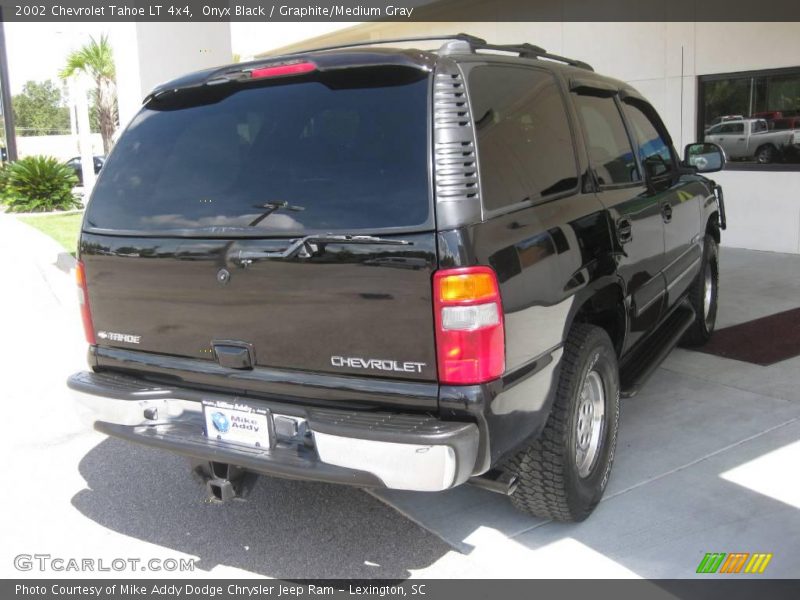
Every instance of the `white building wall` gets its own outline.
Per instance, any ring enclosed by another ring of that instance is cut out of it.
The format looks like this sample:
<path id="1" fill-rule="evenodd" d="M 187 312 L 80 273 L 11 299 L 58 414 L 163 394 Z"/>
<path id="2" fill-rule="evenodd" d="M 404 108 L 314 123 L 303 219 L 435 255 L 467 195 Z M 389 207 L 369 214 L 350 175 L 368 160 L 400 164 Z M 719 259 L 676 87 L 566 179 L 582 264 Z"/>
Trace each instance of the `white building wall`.
<path id="1" fill-rule="evenodd" d="M 497 43 L 529 42 L 545 47 L 549 51 L 589 62 L 598 72 L 630 82 L 655 105 L 671 133 L 679 151 L 696 138 L 697 80 L 698 75 L 800 66 L 800 23 L 501 23 L 454 22 L 450 23 L 368 23 L 316 38 L 285 49 L 385 38 L 467 32 Z M 756 172 L 726 171 L 713 176 L 724 186 L 728 210 L 728 229 L 723 236 L 723 245 L 772 251 L 800 253 L 800 172 Z M 268 55 L 273 49 L 266 45 L 263 52 Z"/>
<path id="2" fill-rule="evenodd" d="M 139 109 L 142 99 L 157 85 L 186 73 L 231 63 L 233 59 L 231 44 L 231 30 L 229 24 L 197 22 L 189 23 L 132 23 L 118 23 L 110 36 L 115 49 L 115 59 L 117 66 L 117 80 L 119 103 L 120 122 L 123 128 Z"/>
<path id="3" fill-rule="evenodd" d="M 775 252 L 800 253 L 800 172 L 755 172 L 730 170 L 711 175 L 723 186 L 728 224 L 728 228 L 723 234 L 723 245 Z"/>

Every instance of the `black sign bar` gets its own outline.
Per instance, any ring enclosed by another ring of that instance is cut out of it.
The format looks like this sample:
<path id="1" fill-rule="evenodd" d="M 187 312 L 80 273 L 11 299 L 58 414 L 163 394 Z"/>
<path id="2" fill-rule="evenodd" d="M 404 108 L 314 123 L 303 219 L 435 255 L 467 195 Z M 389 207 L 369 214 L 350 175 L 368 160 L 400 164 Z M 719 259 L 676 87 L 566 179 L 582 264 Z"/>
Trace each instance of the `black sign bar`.
<path id="1" fill-rule="evenodd" d="M 3 10 L 3 19 L 10 22 L 123 22 L 127 21 L 180 22 L 223 22 L 238 21 L 261 22 L 352 22 L 371 21 L 422 22 L 426 21 L 489 22 L 515 21 L 520 22 L 600 22 L 623 21 L 631 22 L 766 21 L 800 21 L 800 3 L 796 0 L 761 0 L 757 2 L 742 0 L 444 0 L 118 0 L 0 0 Z"/>
<path id="2" fill-rule="evenodd" d="M 383 600 L 413 599 L 424 600 L 480 600 L 502 598 L 506 600 L 548 598 L 591 598 L 595 600 L 634 598 L 638 600 L 711 599 L 739 600 L 748 598 L 795 599 L 800 595 L 800 580 L 747 579 L 716 576 L 712 578 L 685 580 L 415 580 L 303 580 L 287 581 L 263 579 L 122 580 L 104 579 L 93 580 L 57 579 L 0 581 L 0 597 L 5 599 L 98 600 L 270 600 L 274 599 Z"/>

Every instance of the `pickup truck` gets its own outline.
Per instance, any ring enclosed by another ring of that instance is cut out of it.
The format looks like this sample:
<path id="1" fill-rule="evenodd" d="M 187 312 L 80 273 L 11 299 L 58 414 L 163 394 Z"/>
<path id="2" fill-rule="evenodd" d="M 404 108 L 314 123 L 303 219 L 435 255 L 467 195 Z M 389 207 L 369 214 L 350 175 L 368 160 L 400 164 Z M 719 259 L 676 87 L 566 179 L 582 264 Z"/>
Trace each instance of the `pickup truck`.
<path id="1" fill-rule="evenodd" d="M 767 121 L 763 119 L 742 119 L 723 122 L 714 126 L 706 133 L 705 142 L 716 144 L 724 149 L 729 159 L 752 159 L 761 164 L 772 163 L 782 155 L 786 146 L 795 142 L 794 130 L 770 130 Z"/>

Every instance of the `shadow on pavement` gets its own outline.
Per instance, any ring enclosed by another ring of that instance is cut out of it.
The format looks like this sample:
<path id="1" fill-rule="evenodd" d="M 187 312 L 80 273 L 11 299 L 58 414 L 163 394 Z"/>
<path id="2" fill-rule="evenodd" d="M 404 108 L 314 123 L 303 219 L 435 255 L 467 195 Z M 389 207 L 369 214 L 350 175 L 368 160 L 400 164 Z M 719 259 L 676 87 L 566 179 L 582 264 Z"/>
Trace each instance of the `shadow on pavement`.
<path id="1" fill-rule="evenodd" d="M 205 503 L 205 489 L 191 476 L 186 459 L 167 453 L 108 438 L 95 447 L 80 461 L 79 470 L 88 486 L 73 497 L 72 503 L 82 514 L 109 529 L 156 545 L 198 557 L 194 568 L 208 571 L 220 564 L 275 578 L 369 578 L 406 579 L 411 571 L 427 567 L 451 550 L 449 546 L 376 499 L 356 488 L 260 477 L 246 501 L 235 501 L 222 505 Z"/>
<path id="2" fill-rule="evenodd" d="M 800 545 L 800 511 L 790 485 L 776 485 L 769 479 L 786 475 L 775 467 L 790 468 L 800 436 L 800 421 L 772 430 L 772 435 L 760 437 L 708 458 L 690 467 L 681 469 L 602 502 L 588 520 L 577 524 L 549 523 L 516 537 L 514 541 L 533 551 L 544 549 L 568 540 L 575 543 L 564 548 L 588 557 L 602 555 L 603 560 L 615 563 L 640 576 L 659 579 L 696 577 L 696 569 L 706 552 L 758 552 L 775 554 L 762 577 L 773 578 L 797 578 L 800 572 L 796 558 Z M 744 485 L 728 477 L 740 477 Z M 765 478 L 764 470 L 775 472 Z"/>
<path id="3" fill-rule="evenodd" d="M 382 498 L 469 555 L 478 564 L 496 563 L 499 575 L 507 577 L 601 577 L 692 578 L 706 552 L 774 553 L 763 578 L 797 578 L 800 573 L 800 502 L 795 480 L 790 479 L 800 456 L 800 410 L 796 403 L 721 387 L 661 370 L 640 395 L 624 402 L 615 464 L 606 496 L 586 522 L 567 524 L 539 519 L 514 511 L 507 499 L 485 491 L 463 487 L 429 497 L 409 492 L 379 492 Z"/>

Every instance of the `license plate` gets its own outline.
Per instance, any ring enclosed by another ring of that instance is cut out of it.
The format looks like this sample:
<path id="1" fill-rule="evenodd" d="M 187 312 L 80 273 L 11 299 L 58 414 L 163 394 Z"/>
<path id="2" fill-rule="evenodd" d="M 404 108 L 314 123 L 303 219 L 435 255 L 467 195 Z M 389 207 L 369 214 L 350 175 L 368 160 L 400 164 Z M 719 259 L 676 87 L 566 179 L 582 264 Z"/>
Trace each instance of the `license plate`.
<path id="1" fill-rule="evenodd" d="M 206 434 L 210 439 L 256 447 L 269 448 L 271 439 L 270 432 L 270 418 L 269 411 L 239 402 L 211 401 L 203 401 Z"/>

